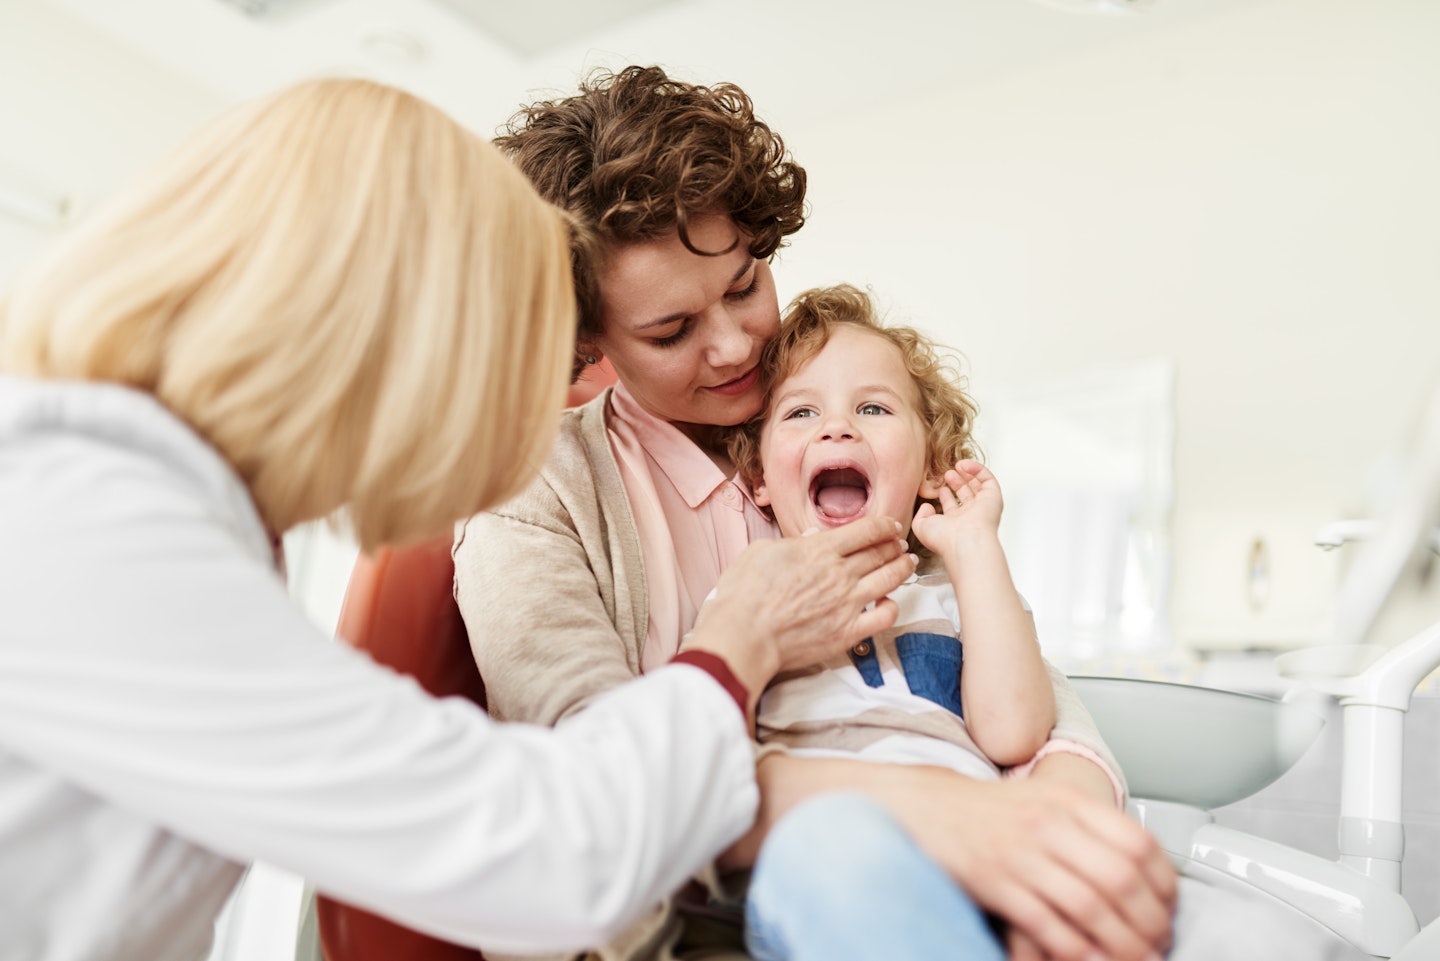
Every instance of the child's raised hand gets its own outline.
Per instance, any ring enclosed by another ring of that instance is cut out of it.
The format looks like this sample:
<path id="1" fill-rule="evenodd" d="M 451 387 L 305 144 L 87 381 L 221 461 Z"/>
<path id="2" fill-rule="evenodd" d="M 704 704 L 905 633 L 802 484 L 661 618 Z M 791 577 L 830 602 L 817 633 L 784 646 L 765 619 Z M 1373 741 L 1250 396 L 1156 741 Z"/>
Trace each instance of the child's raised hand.
<path id="1" fill-rule="evenodd" d="M 966 459 L 958 462 L 954 468 L 946 472 L 938 489 L 939 513 L 928 501 L 918 509 L 911 528 L 923 545 L 941 555 L 956 538 L 975 533 L 997 534 L 1004 501 L 997 480 L 989 469 L 977 461 Z"/>

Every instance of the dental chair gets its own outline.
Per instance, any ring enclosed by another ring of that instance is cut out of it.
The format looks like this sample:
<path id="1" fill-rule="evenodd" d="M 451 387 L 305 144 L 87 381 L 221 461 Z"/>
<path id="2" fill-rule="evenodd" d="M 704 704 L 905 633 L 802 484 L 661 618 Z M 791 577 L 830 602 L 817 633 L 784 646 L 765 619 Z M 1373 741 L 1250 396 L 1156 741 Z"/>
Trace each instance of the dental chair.
<path id="1" fill-rule="evenodd" d="M 383 664 L 414 677 L 426 690 L 437 696 L 464 696 L 485 707 L 485 687 L 473 659 L 463 619 L 453 597 L 452 538 L 446 537 L 398 548 L 386 548 L 358 558 L 348 584 L 337 628 L 337 635 Z M 428 936 L 374 914 L 321 895 L 315 901 L 323 961 L 484 961 L 481 951 Z M 571 388 L 567 401 L 572 407 L 585 402 L 616 380 L 613 371 L 604 360 Z"/>
<path id="2" fill-rule="evenodd" d="M 381 663 L 414 676 L 425 689 L 438 696 L 461 695 L 485 706 L 484 684 L 473 661 L 463 620 L 452 596 L 453 568 L 450 537 L 400 548 L 384 549 L 358 558 L 347 588 L 337 634 Z M 434 938 L 352 906 L 319 895 L 316 907 L 322 953 L 327 961 L 483 961 L 480 951 Z"/>
<path id="3" fill-rule="evenodd" d="M 1298 703 L 1188 686 L 1107 678 L 1071 678 L 1131 781 L 1132 813 L 1154 833 L 1182 874 L 1276 902 L 1321 925 L 1368 957 L 1407 961 L 1440 959 L 1440 918 L 1421 928 L 1401 889 L 1401 869 L 1406 850 L 1401 808 L 1403 719 L 1417 685 L 1440 666 L 1440 621 L 1393 645 L 1366 644 L 1385 605 L 1401 585 L 1433 580 L 1440 554 L 1440 388 L 1436 388 L 1425 411 L 1406 474 L 1380 523 L 1329 525 L 1316 534 L 1316 545 L 1330 549 L 1349 539 L 1366 540 L 1341 585 L 1331 643 L 1284 653 L 1276 659 L 1277 673 L 1337 702 L 1342 717 L 1341 788 L 1337 834 L 1339 857 L 1332 860 L 1217 825 L 1209 809 L 1241 799 L 1271 783 L 1307 750 L 1322 723 Z"/>

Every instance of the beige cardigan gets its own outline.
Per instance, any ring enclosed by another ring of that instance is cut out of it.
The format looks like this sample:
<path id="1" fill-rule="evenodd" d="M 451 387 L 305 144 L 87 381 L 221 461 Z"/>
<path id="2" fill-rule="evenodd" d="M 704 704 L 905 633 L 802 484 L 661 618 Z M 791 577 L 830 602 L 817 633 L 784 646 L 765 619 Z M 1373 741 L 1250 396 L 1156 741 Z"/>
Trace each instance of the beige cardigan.
<path id="1" fill-rule="evenodd" d="M 485 681 L 490 712 L 498 719 L 551 725 L 582 707 L 591 698 L 637 676 L 648 625 L 647 592 L 640 543 L 605 425 L 609 389 L 586 405 L 566 412 L 549 461 L 529 488 L 504 506 L 476 516 L 460 526 L 454 549 L 456 599 L 467 623 L 476 662 Z M 1119 768 L 1082 703 L 1062 674 L 1052 667 L 1058 718 L 1053 737 L 1074 741 L 1098 753 L 1118 775 Z M 670 911 L 661 911 L 642 922 L 624 940 L 592 956 L 607 959 L 670 959 L 679 927 Z"/>

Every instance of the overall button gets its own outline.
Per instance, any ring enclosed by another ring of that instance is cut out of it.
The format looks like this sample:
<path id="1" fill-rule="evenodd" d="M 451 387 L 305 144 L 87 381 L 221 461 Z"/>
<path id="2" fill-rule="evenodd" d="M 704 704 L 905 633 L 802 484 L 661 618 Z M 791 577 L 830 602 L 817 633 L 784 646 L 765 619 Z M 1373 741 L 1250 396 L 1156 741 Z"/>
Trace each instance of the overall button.
<path id="1" fill-rule="evenodd" d="M 863 641 L 854 646 L 853 652 L 856 656 L 865 657 L 871 653 L 871 644 L 867 641 Z"/>

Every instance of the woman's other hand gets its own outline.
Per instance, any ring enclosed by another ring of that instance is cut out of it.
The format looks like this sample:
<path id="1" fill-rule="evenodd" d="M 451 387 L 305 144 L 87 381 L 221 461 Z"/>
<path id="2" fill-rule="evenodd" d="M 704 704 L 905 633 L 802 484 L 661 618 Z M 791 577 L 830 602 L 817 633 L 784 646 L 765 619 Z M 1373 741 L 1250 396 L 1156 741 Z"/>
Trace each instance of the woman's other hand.
<path id="1" fill-rule="evenodd" d="M 891 518 L 870 517 L 836 529 L 814 532 L 802 537 L 755 542 L 723 574 L 684 645 L 685 649 L 708 650 L 721 656 L 755 697 L 778 671 L 811 665 L 844 651 L 866 637 L 893 626 L 898 611 L 886 596 L 914 572 L 915 562 L 900 537 L 901 526 Z"/>
<path id="2" fill-rule="evenodd" d="M 980 905 L 1007 921 L 1012 929 L 1011 946 L 1017 957 L 1077 961 L 1105 958 L 1115 961 L 1148 961 L 1162 957 L 1169 946 L 1176 891 L 1175 873 L 1155 839 L 1138 824 L 1073 785 L 1039 779 L 986 784 L 953 785 L 953 774 L 935 769 L 917 769 L 917 775 L 930 774 L 936 782 L 929 787 L 908 786 L 901 797 L 891 797 L 891 809 L 922 846 L 946 868 Z"/>
<path id="3" fill-rule="evenodd" d="M 829 790 L 861 791 L 883 804 L 924 850 L 984 908 L 1009 924 L 1011 947 L 1023 961 L 1148 961 L 1162 957 L 1169 947 L 1176 890 L 1175 872 L 1153 836 L 1113 807 L 1113 791 L 1100 768 L 1076 755 L 1054 754 L 1042 759 L 1028 779 L 983 783 L 944 768 L 884 764 L 840 758 L 797 757 L 779 752 L 763 756 L 756 767 L 763 800 L 756 824 L 721 860 L 727 869 L 751 866 L 768 830 L 804 799 Z"/>

